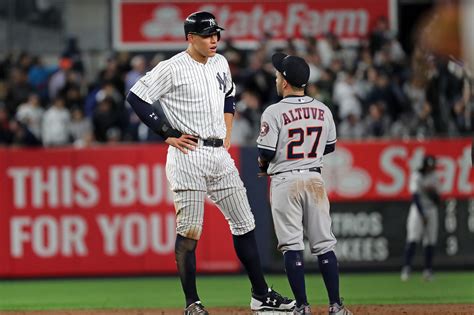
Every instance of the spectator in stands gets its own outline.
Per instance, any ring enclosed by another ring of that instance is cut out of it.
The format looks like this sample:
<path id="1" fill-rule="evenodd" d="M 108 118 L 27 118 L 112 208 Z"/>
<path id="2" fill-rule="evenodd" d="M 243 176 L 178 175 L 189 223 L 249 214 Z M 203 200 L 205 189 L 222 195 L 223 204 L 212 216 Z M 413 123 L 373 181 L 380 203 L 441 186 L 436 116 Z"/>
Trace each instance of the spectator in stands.
<path id="1" fill-rule="evenodd" d="M 374 103 L 369 106 L 369 111 L 368 115 L 363 122 L 365 130 L 364 135 L 369 138 L 373 137 L 377 138 L 387 136 L 389 132 L 390 121 L 389 117 L 385 113 L 385 104 L 379 101 Z"/>
<path id="2" fill-rule="evenodd" d="M 61 57 L 59 61 L 59 68 L 51 77 L 48 84 L 48 95 L 50 100 L 54 100 L 58 95 L 61 90 L 65 87 L 67 80 L 67 73 L 72 67 L 72 61 L 68 58 Z"/>
<path id="3" fill-rule="evenodd" d="M 422 139 L 432 137 L 435 135 L 435 130 L 434 121 L 431 115 L 432 111 L 429 103 L 425 102 L 421 111 L 416 114 L 414 119 L 413 124 L 408 126 L 412 131 L 411 135 L 419 139 L 422 138 Z"/>
<path id="4" fill-rule="evenodd" d="M 243 92 L 240 97 L 240 101 L 237 102 L 236 107 L 240 112 L 244 119 L 248 121 L 252 131 L 252 135 L 251 139 L 248 139 L 248 145 L 254 145 L 259 133 L 260 129 L 260 119 L 262 112 L 262 106 L 260 97 L 257 92 L 250 89 Z"/>
<path id="5" fill-rule="evenodd" d="M 18 146 L 22 147 L 24 146 L 28 147 L 41 145 L 41 143 L 30 131 L 25 125 L 15 119 L 11 119 L 9 127 L 12 133 L 12 137 L 11 146 Z"/>
<path id="6" fill-rule="evenodd" d="M 84 75 L 84 67 L 82 59 L 81 51 L 79 47 L 78 39 L 74 36 L 69 36 L 66 41 L 66 45 L 64 51 L 62 52 L 62 56 L 63 58 L 67 58 L 71 63 L 71 70 L 80 74 L 81 76 Z"/>
<path id="7" fill-rule="evenodd" d="M 366 132 L 365 127 L 358 116 L 350 112 L 346 117 L 340 124 L 338 128 L 338 135 L 341 139 L 362 140 Z"/>
<path id="8" fill-rule="evenodd" d="M 330 92 L 324 89 L 321 89 L 318 83 L 309 83 L 306 88 L 306 95 L 307 95 L 314 98 L 323 103 L 330 108 L 334 115 L 334 108 L 330 93 Z"/>
<path id="9" fill-rule="evenodd" d="M 391 121 L 395 121 L 402 112 L 406 111 L 405 104 L 406 99 L 404 95 L 400 93 L 401 89 L 397 88 L 396 83 L 390 76 L 390 74 L 384 70 L 379 69 L 377 74 L 377 78 L 375 84 L 373 88 L 369 93 L 367 97 L 367 103 L 372 104 L 377 102 L 381 102 L 385 104 L 385 111 L 390 118 Z"/>
<path id="10" fill-rule="evenodd" d="M 73 144 L 81 147 L 85 146 L 93 133 L 93 127 L 90 118 L 85 117 L 84 113 L 81 107 L 76 106 L 71 109 L 71 121 L 69 127 L 69 132 L 71 136 Z"/>
<path id="11" fill-rule="evenodd" d="M 120 129 L 122 135 L 126 127 L 125 119 L 123 111 L 119 109 L 119 105 L 115 103 L 113 99 L 107 96 L 98 103 L 94 113 L 93 120 L 94 131 L 95 135 L 95 139 L 100 142 L 106 142 L 108 138 L 107 137 L 107 130 L 113 127 L 116 127 Z"/>
<path id="12" fill-rule="evenodd" d="M 273 93 L 275 79 L 275 75 L 274 70 L 268 70 L 265 66 L 268 60 L 267 53 L 263 48 L 252 53 L 251 54 L 249 67 L 244 70 L 242 74 L 242 81 L 244 84 L 242 88 L 244 90 L 252 90 L 256 92 L 259 96 L 261 100 L 262 104 L 269 104 L 274 100 L 276 93 Z"/>
<path id="13" fill-rule="evenodd" d="M 64 97 L 66 106 L 69 109 L 73 109 L 71 108 L 78 107 L 83 108 L 84 104 L 84 101 L 81 95 L 81 91 L 79 86 L 76 84 L 66 84 L 66 85 L 61 91 L 60 95 Z"/>
<path id="14" fill-rule="evenodd" d="M 67 108 L 66 110 L 64 98 L 60 97 L 56 97 L 53 102 L 50 108 L 46 110 L 43 117 L 42 128 L 42 137 L 43 145 L 47 147 L 56 146 L 62 146 L 70 143 L 70 136 L 69 132 L 70 120 L 70 113 Z"/>
<path id="15" fill-rule="evenodd" d="M 98 103 L 105 99 L 106 98 L 111 98 L 114 102 L 116 104 L 121 104 L 125 101 L 124 100 L 123 96 L 113 83 L 113 82 L 109 81 L 105 81 L 102 86 L 100 90 L 97 92 L 96 97 L 96 102 Z"/>
<path id="16" fill-rule="evenodd" d="M 145 74 L 147 67 L 147 65 L 145 57 L 141 55 L 137 55 L 132 58 L 130 64 L 131 62 L 132 69 L 126 74 L 125 79 L 125 88 L 124 95 L 128 94 L 129 91 L 132 86 Z"/>
<path id="17" fill-rule="evenodd" d="M 49 100 L 48 95 L 48 82 L 52 74 L 59 70 L 57 65 L 50 66 L 46 66 L 43 62 L 41 56 L 35 56 L 33 59 L 33 63 L 29 70 L 28 75 L 28 81 L 36 91 L 40 98 L 42 103 L 45 104 Z"/>
<path id="18" fill-rule="evenodd" d="M 320 80 L 322 71 L 322 64 L 320 56 L 316 52 L 312 52 L 312 53 L 307 54 L 305 58 L 310 68 L 310 76 L 308 80 L 308 83 L 314 83 Z"/>
<path id="19" fill-rule="evenodd" d="M 107 82 L 107 84 L 112 84 L 119 93 L 122 94 L 122 99 L 124 96 L 125 87 L 125 83 L 123 79 L 123 74 L 119 68 L 119 63 L 115 56 L 113 56 L 108 58 L 106 65 L 104 69 L 100 71 L 96 84 L 101 86 Z"/>
<path id="20" fill-rule="evenodd" d="M 246 109 L 241 106 L 237 106 L 234 115 L 232 130 L 231 141 L 231 145 L 244 146 L 249 146 L 254 145 L 252 141 L 256 138 L 255 130 L 248 119 L 242 115 L 242 111 Z"/>
<path id="21" fill-rule="evenodd" d="M 357 94 L 356 86 L 355 69 L 351 70 L 346 72 L 341 75 L 334 85 L 333 102 L 338 105 L 339 110 L 338 114 L 340 120 L 344 120 L 350 113 L 360 118 L 362 113 L 362 107 L 359 98 Z"/>
<path id="22" fill-rule="evenodd" d="M 38 94 L 32 93 L 29 97 L 26 103 L 20 105 L 16 114 L 16 119 L 24 125 L 37 139 L 41 139 L 41 127 L 44 111 L 40 103 L 40 98 Z"/>
<path id="23" fill-rule="evenodd" d="M 111 145 L 118 144 L 121 140 L 122 137 L 122 133 L 120 129 L 116 127 L 112 127 L 106 130 L 106 143 Z"/>
<path id="24" fill-rule="evenodd" d="M 33 87 L 28 83 L 27 76 L 27 72 L 19 67 L 16 67 L 11 70 L 11 73 L 6 95 L 5 104 L 9 112 L 10 116 L 14 116 L 17 110 L 18 106 L 22 103 L 26 102 L 29 95 L 34 92 Z"/>
<path id="25" fill-rule="evenodd" d="M 0 103 L 0 147 L 10 145 L 12 142 L 13 134 L 11 130 L 10 129 L 10 122 L 9 115 L 8 111 L 6 107 L 3 103 Z"/>
<path id="26" fill-rule="evenodd" d="M 369 37 L 371 54 L 373 55 L 382 48 L 382 47 L 387 41 L 390 36 L 390 32 L 389 25 L 387 17 L 383 16 L 381 16 L 377 19 L 376 24 Z"/>

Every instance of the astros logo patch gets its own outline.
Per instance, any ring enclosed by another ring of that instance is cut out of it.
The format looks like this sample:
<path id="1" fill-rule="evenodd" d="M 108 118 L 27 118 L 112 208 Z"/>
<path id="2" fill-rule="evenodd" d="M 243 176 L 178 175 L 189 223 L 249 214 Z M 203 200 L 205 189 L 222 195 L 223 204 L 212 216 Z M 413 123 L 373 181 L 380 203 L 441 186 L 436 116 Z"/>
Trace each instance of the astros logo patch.
<path id="1" fill-rule="evenodd" d="M 269 130 L 269 126 L 267 122 L 262 122 L 260 130 L 260 135 L 261 137 L 265 136 L 268 132 Z"/>

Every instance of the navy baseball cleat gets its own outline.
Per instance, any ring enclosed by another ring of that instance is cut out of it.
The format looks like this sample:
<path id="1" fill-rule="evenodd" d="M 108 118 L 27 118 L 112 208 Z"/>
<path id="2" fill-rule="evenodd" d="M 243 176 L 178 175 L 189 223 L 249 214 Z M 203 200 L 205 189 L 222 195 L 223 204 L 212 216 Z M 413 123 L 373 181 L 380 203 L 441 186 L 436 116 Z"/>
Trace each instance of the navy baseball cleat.
<path id="1" fill-rule="evenodd" d="M 250 305 L 252 311 L 284 311 L 288 312 L 292 311 L 295 307 L 295 301 L 291 299 L 284 297 L 277 292 L 270 288 L 269 288 L 267 293 L 262 296 L 255 295 L 252 291 L 252 296 Z"/>
<path id="2" fill-rule="evenodd" d="M 312 315 L 310 306 L 308 304 L 304 304 L 299 307 L 295 307 L 295 309 L 293 311 L 293 315 Z"/>
<path id="3" fill-rule="evenodd" d="M 329 315 L 353 315 L 353 313 L 346 308 L 343 304 L 339 305 L 338 303 L 334 303 L 329 306 Z"/>
<path id="4" fill-rule="evenodd" d="M 184 315 L 210 315 L 201 303 L 200 301 L 197 301 L 188 306 L 184 311 Z"/>

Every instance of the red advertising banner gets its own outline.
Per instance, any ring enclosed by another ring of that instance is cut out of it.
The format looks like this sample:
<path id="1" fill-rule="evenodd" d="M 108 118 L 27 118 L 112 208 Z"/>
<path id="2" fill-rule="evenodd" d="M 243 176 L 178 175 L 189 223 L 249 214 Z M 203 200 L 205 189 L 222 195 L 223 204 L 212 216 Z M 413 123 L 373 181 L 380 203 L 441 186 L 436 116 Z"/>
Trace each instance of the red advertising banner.
<path id="1" fill-rule="evenodd" d="M 235 45 L 244 48 L 255 48 L 262 39 L 265 33 L 271 34 L 273 41 L 283 43 L 290 38 L 302 38 L 306 36 L 319 37 L 328 32 L 336 34 L 343 42 L 347 42 L 367 37 L 372 29 L 377 19 L 382 16 L 387 18 L 393 31 L 397 29 L 396 11 L 397 7 L 395 0 L 361 0 L 357 1 L 347 0 L 320 0 L 316 1 L 306 0 L 292 1 L 288 0 L 280 1 L 250 1 L 246 0 L 236 1 L 223 0 L 203 3 L 198 1 L 124 0 L 113 0 L 113 44 L 115 49 L 146 50 L 172 50 L 184 48 L 186 44 L 183 26 L 184 19 L 191 13 L 202 10 L 211 12 L 215 15 L 220 26 L 224 27 L 223 38 L 232 40 Z"/>
<path id="2" fill-rule="evenodd" d="M 108 146 L 78 150 L 72 148 L 62 149 L 23 149 L 5 148 L 0 150 L 0 277 L 89 275 L 176 273 L 174 258 L 175 213 L 172 197 L 167 186 L 165 170 L 166 146 L 156 145 L 135 145 L 131 146 Z M 325 157 L 323 173 L 331 202 L 362 201 L 395 201 L 410 200 L 408 185 L 411 171 L 418 168 L 425 154 L 434 154 L 438 159 L 437 172 L 441 179 L 440 190 L 445 198 L 465 199 L 474 196 L 474 174 L 471 164 L 471 139 L 458 138 L 445 140 L 407 141 L 338 142 L 335 152 Z M 240 265 L 235 255 L 228 226 L 218 209 L 210 203 L 206 203 L 204 230 L 197 252 L 197 266 L 199 271 L 214 272 L 233 272 L 239 270 Z M 232 148 L 232 156 L 239 165 L 239 149 Z"/>
<path id="3" fill-rule="evenodd" d="M 466 198 L 474 196 L 474 173 L 471 162 L 471 139 L 460 139 L 431 140 L 422 142 L 414 141 L 384 141 L 362 142 L 337 142 L 335 153 L 325 156 L 323 172 L 330 201 L 349 201 L 358 200 L 362 201 L 385 200 L 409 200 L 411 197 L 408 190 L 410 172 L 420 167 L 424 154 L 434 154 L 438 160 L 437 171 L 442 183 L 440 190 L 444 197 Z"/>
<path id="4" fill-rule="evenodd" d="M 165 171 L 166 146 L 151 146 L 126 146 L 93 148 L 84 150 L 66 149 L 37 150 L 33 149 L 0 149 L 1 188 L 0 193 L 0 277 L 129 274 L 162 273 L 175 273 L 174 249 L 175 231 L 175 209 L 167 183 Z M 240 270 L 240 265 L 234 252 L 231 234 L 228 225 L 219 210 L 209 202 L 205 204 L 204 230 L 197 252 L 197 271 L 216 272 L 234 272 Z M 233 154 L 236 159 L 239 150 L 233 150 Z"/>

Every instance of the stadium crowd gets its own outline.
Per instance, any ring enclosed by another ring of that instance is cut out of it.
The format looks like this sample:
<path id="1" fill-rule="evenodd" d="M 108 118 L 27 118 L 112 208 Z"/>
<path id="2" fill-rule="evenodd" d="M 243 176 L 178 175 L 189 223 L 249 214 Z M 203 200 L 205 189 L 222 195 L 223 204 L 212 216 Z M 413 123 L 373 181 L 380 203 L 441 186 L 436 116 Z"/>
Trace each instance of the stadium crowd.
<path id="1" fill-rule="evenodd" d="M 338 37 L 330 33 L 321 38 L 306 38 L 302 40 L 288 40 L 285 46 L 272 46 L 271 36 L 265 35 L 257 49 L 246 52 L 235 48 L 231 41 L 226 41 L 221 50 L 229 62 L 237 90 L 237 100 L 232 141 L 236 145 L 253 146 L 258 135 L 261 114 L 266 107 L 278 100 L 275 88 L 275 73 L 269 58 L 276 49 L 304 57 L 310 65 L 311 71 L 307 94 L 323 102 L 330 107 L 336 119 L 339 138 L 357 140 L 375 138 L 417 138 L 471 135 L 472 80 L 460 62 L 436 56 L 415 45 L 411 54 L 406 54 L 397 38 L 389 31 L 386 19 L 380 19 L 368 38 L 360 41 L 357 46 L 342 46 Z M 34 56 L 26 52 L 16 55 L 10 54 L 0 59 L 0 146 L 59 146 L 72 145 L 80 147 L 104 143 L 161 141 L 159 137 L 148 130 L 124 101 L 128 91 L 137 80 L 160 61 L 161 53 L 150 59 L 147 55 L 118 52 L 107 59 L 105 67 L 95 74 L 86 76 L 80 48 L 77 41 L 71 37 L 58 59 L 57 65 L 45 65 L 40 56 Z M 85 77 L 96 77 L 91 81 Z"/>

